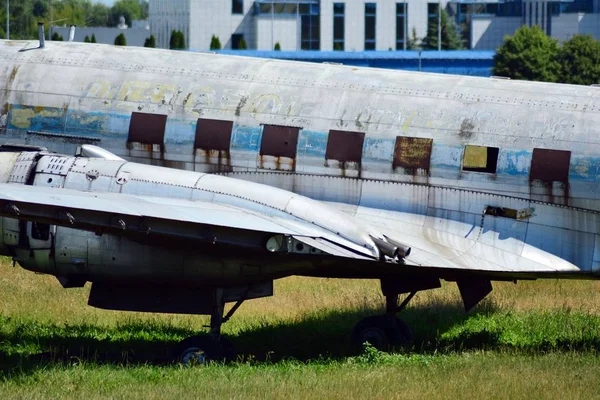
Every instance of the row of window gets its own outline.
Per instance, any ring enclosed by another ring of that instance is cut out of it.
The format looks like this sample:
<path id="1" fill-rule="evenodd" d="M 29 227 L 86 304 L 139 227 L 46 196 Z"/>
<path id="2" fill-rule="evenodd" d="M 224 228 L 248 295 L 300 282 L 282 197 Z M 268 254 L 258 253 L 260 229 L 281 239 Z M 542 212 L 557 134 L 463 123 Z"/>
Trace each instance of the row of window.
<path id="1" fill-rule="evenodd" d="M 393 168 L 420 169 L 429 172 L 433 139 L 396 136 L 392 166 Z M 568 178 L 571 152 L 567 151 L 535 148 L 533 152 L 531 166 L 530 179 L 537 179 L 548 182 L 554 181 L 567 182 Z M 299 133 L 302 128 L 264 124 L 260 150 L 260 155 L 280 157 L 296 158 Z M 232 121 L 217 120 L 201 118 L 197 120 L 194 144 L 194 150 L 217 151 L 229 152 L 233 125 Z M 342 162 L 361 163 L 365 136 L 364 132 L 329 130 L 325 158 Z M 167 119 L 166 115 L 133 112 L 130 123 L 128 142 L 133 142 L 163 146 Z M 497 172 L 499 148 L 467 145 L 464 150 L 462 170 L 492 174 Z"/>
<path id="2" fill-rule="evenodd" d="M 376 50 L 376 35 L 377 11 L 376 3 L 364 3 L 365 26 L 364 35 L 364 50 Z M 345 3 L 334 3 L 333 8 L 334 17 L 333 24 L 333 50 L 345 51 Z M 406 50 L 407 24 L 407 18 L 408 4 L 404 2 L 402 3 L 396 3 L 396 50 Z"/>

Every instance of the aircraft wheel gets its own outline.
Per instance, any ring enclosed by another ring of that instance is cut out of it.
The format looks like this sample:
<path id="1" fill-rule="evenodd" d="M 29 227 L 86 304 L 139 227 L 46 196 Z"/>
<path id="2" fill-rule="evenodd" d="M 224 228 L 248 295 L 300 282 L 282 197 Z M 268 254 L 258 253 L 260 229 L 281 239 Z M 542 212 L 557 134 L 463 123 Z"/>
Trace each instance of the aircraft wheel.
<path id="1" fill-rule="evenodd" d="M 231 343 L 225 338 L 216 339 L 210 336 L 193 336 L 182 340 L 175 350 L 174 355 L 175 360 L 185 366 L 205 365 L 211 362 L 221 362 L 235 359 L 235 351 Z"/>
<path id="2" fill-rule="evenodd" d="M 373 316 L 365 318 L 357 323 L 352 333 L 352 343 L 357 348 L 362 348 L 363 343 L 368 342 L 374 347 L 381 351 L 388 351 L 397 346 L 404 345 L 410 343 L 412 339 L 411 331 L 405 322 L 393 316 L 386 315 L 380 316 Z"/>

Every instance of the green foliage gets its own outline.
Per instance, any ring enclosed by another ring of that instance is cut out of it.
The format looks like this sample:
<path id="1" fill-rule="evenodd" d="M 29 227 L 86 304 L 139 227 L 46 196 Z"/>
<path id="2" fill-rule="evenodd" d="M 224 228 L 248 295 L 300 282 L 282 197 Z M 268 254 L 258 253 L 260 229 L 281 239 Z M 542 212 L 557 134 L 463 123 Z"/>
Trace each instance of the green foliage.
<path id="1" fill-rule="evenodd" d="M 90 43 L 90 39 L 88 35 L 86 35 L 84 41 L 84 43 Z"/>
<path id="2" fill-rule="evenodd" d="M 109 25 L 110 8 L 102 3 L 94 3 L 86 14 L 86 25 L 93 27 L 104 27 Z"/>
<path id="3" fill-rule="evenodd" d="M 385 357 L 385 353 L 382 352 L 366 341 L 363 345 L 362 353 L 357 357 L 357 361 L 361 363 L 368 364 L 374 364 L 381 363 Z"/>
<path id="4" fill-rule="evenodd" d="M 281 51 L 281 46 L 279 42 L 276 42 L 274 47 L 274 51 Z"/>
<path id="5" fill-rule="evenodd" d="M 62 41 L 64 40 L 63 37 L 56 32 L 54 32 L 51 38 L 52 41 Z"/>
<path id="6" fill-rule="evenodd" d="M 421 44 L 421 40 L 417 37 L 417 34 L 416 27 L 412 27 L 412 35 L 411 37 L 407 39 L 407 47 L 406 45 L 407 50 L 416 50 L 420 49 Z"/>
<path id="7" fill-rule="evenodd" d="M 117 45 L 122 46 L 126 46 L 126 39 L 124 34 L 122 33 L 120 33 L 115 39 L 114 44 Z"/>
<path id="8" fill-rule="evenodd" d="M 221 43 L 219 39 L 216 35 L 212 35 L 210 46 L 210 50 L 219 50 L 222 48 Z"/>
<path id="9" fill-rule="evenodd" d="M 238 49 L 241 50 L 246 50 L 247 48 L 247 44 L 244 38 L 242 37 L 240 40 Z"/>
<path id="10" fill-rule="evenodd" d="M 559 49 L 557 41 L 547 36 L 540 27 L 536 26 L 532 27 L 523 26 L 517 30 L 513 36 L 506 36 L 503 45 L 499 47 L 494 58 L 494 62 L 493 75 L 508 77 L 514 79 L 553 82 L 557 82 L 560 71 L 560 66 L 557 60 Z"/>
<path id="11" fill-rule="evenodd" d="M 456 26 L 453 20 L 443 8 L 441 14 L 441 50 L 456 50 L 463 49 L 463 45 Z M 422 48 L 425 50 L 438 50 L 438 23 L 437 18 L 429 23 L 426 36 L 422 42 Z"/>
<path id="12" fill-rule="evenodd" d="M 154 35 L 150 35 L 150 37 L 145 40 L 144 47 L 153 48 L 157 47 L 156 46 L 156 41 Z"/>
<path id="13" fill-rule="evenodd" d="M 46 0 L 36 0 L 33 4 L 33 8 L 32 13 L 34 16 L 39 18 L 44 17 L 47 15 L 49 8 L 48 4 Z"/>
<path id="14" fill-rule="evenodd" d="M 119 18 L 123 16 L 127 25 L 131 26 L 133 20 L 142 19 L 143 13 L 142 6 L 138 0 L 119 0 L 110 8 L 109 20 L 108 22 L 110 26 L 117 26 L 119 23 Z"/>
<path id="15" fill-rule="evenodd" d="M 169 48 L 175 50 L 180 50 L 185 49 L 185 40 L 183 32 L 178 30 L 173 30 L 171 34 Z"/>
<path id="16" fill-rule="evenodd" d="M 569 40 L 564 42 L 558 54 L 558 61 L 560 65 L 560 73 L 558 81 L 565 83 L 585 85 L 597 84 L 600 83 L 600 42 L 589 35 L 575 35 Z"/>
<path id="17" fill-rule="evenodd" d="M 95 35 L 96 34 L 92 34 L 91 41 L 91 43 L 97 43 L 97 41 Z"/>

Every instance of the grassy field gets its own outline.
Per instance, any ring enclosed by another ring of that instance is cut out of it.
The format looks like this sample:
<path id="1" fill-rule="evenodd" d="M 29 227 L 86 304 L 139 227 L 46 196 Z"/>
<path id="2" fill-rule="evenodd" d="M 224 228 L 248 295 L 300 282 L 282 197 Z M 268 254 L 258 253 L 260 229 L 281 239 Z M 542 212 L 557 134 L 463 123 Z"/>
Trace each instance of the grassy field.
<path id="1" fill-rule="evenodd" d="M 0 398 L 43 398 L 56 397 L 115 398 L 213 397 L 240 398 L 254 397 L 291 398 L 323 397 L 330 398 L 414 398 L 429 396 L 439 398 L 466 397 L 519 398 L 600 398 L 600 281 L 546 281 L 494 284 L 495 291 L 471 313 L 464 313 L 455 284 L 445 284 L 441 290 L 419 293 L 401 316 L 413 328 L 414 345 L 387 356 L 370 348 L 358 354 L 350 347 L 349 334 L 354 324 L 362 317 L 381 312 L 383 302 L 377 282 L 316 279 L 294 277 L 276 282 L 275 297 L 247 302 L 223 329 L 239 350 L 239 361 L 235 364 L 186 369 L 169 363 L 172 348 L 178 341 L 203 329 L 208 321 L 205 317 L 114 312 L 95 309 L 85 305 L 89 288 L 64 290 L 53 277 L 37 275 L 12 266 L 7 259 L 0 258 Z"/>

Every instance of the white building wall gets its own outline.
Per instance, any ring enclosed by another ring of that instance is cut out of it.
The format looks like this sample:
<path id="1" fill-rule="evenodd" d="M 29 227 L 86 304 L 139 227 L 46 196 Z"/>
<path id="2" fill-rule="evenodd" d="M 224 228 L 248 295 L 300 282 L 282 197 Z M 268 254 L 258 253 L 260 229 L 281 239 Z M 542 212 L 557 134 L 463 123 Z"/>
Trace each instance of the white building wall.
<path id="1" fill-rule="evenodd" d="M 183 31 L 186 44 L 189 48 L 190 38 L 190 5 L 199 0 L 150 0 L 149 5 L 149 21 L 152 33 L 156 39 L 156 46 L 160 48 L 169 48 L 170 37 L 173 30 L 178 30 Z"/>
<path id="2" fill-rule="evenodd" d="M 600 14 L 594 14 L 574 13 L 572 14 L 563 14 L 552 18 L 552 29 L 551 36 L 562 42 L 563 41 L 568 40 L 577 34 L 587 34 L 593 36 L 595 39 L 600 40 Z"/>
<path id="3" fill-rule="evenodd" d="M 75 29 L 74 42 L 84 42 L 86 36 L 88 36 L 91 41 L 92 35 L 95 35 L 97 43 L 109 44 L 113 45 L 117 36 L 122 33 L 125 35 L 127 46 L 143 46 L 146 40 L 151 35 L 150 30 L 146 29 L 133 28 L 125 29 L 102 27 L 95 27 L 83 28 L 78 27 Z M 58 27 L 54 26 L 52 29 L 52 33 L 57 33 L 62 36 L 64 41 L 68 41 L 69 35 L 70 27 Z"/>
<path id="4" fill-rule="evenodd" d="M 569 39 L 574 35 L 579 33 L 579 25 L 584 15 L 580 13 L 571 13 L 569 14 L 562 14 L 559 16 L 554 16 L 552 19 L 552 23 L 551 36 L 557 39 L 562 42 Z"/>
<path id="5" fill-rule="evenodd" d="M 427 1 L 421 0 L 408 0 L 404 1 L 394 0 L 355 0 L 337 1 L 327 0 L 321 2 L 321 50 L 333 50 L 333 2 L 340 2 L 345 3 L 345 51 L 364 51 L 365 19 L 365 3 L 372 2 L 377 3 L 376 20 L 376 49 L 385 51 L 391 48 L 395 51 L 396 35 L 396 3 L 404 3 L 408 6 L 407 25 L 407 38 L 412 38 L 413 26 L 416 30 L 417 36 L 420 40 L 427 35 Z M 441 2 L 442 8 L 446 7 L 448 0 Z M 430 2 L 437 3 L 435 0 Z"/>
<path id="6" fill-rule="evenodd" d="M 505 35 L 513 35 L 516 30 L 521 26 L 522 21 L 521 17 L 506 17 L 486 16 L 472 17 L 471 24 L 471 48 L 477 50 L 492 50 L 497 48 L 503 43 Z"/>
<path id="7" fill-rule="evenodd" d="M 357 0 L 353 1 L 347 1 L 345 5 L 345 51 L 364 51 L 364 33 L 365 29 L 364 6 L 364 1 Z"/>
<path id="8" fill-rule="evenodd" d="M 191 30 L 191 34 L 190 49 L 205 50 L 209 49 L 212 36 L 216 35 L 219 39 L 223 48 L 226 49 L 231 49 L 231 38 L 232 34 L 243 34 L 246 42 L 249 48 L 256 48 L 256 39 L 254 30 L 253 15 L 252 9 L 253 5 L 253 0 L 244 0 L 244 12 L 241 14 L 232 14 L 232 0 L 187 0 L 192 2 L 190 20 Z"/>
<path id="9" fill-rule="evenodd" d="M 255 15 L 253 11 L 254 0 L 244 0 L 244 14 L 232 14 L 232 0 L 149 0 L 149 19 L 151 30 L 157 40 L 157 47 L 168 48 L 171 32 L 176 29 L 184 32 L 188 49 L 208 50 L 212 35 L 218 36 L 223 48 L 231 48 L 231 34 L 243 34 L 249 49 L 272 50 L 274 42 L 279 42 L 283 50 L 295 50 L 300 48 L 300 19 L 292 16 L 275 15 L 273 25 L 269 15 Z M 376 50 L 395 49 L 396 37 L 396 3 L 405 3 L 408 9 L 406 34 L 408 39 L 412 38 L 412 30 L 416 29 L 417 38 L 422 39 L 427 35 L 428 15 L 428 3 L 438 4 L 436 0 L 320 0 L 320 48 L 325 51 L 333 50 L 333 3 L 338 2 L 345 4 L 345 51 L 364 51 L 365 3 L 370 2 L 376 3 Z M 501 44 L 505 35 L 512 34 L 523 23 L 528 25 L 530 12 L 532 12 L 532 25 L 537 21 L 542 28 L 552 27 L 551 35 L 563 41 L 577 33 L 588 33 L 600 39 L 600 25 L 599 14 L 564 14 L 552 17 L 552 24 L 548 25 L 548 0 L 524 0 L 524 17 L 475 16 L 472 21 L 472 49 L 494 49 Z M 600 9 L 600 0 L 594 0 L 594 9 Z M 440 2 L 443 9 L 447 7 L 448 0 Z M 276 38 L 271 39 L 272 28 Z"/>
<path id="10" fill-rule="evenodd" d="M 343 1 L 322 0 L 320 3 L 320 47 L 322 51 L 333 51 L 333 3 L 343 3 Z M 346 26 L 347 22 L 345 20 L 345 35 L 347 35 L 348 31 Z M 348 5 L 346 1 L 346 8 L 345 12 L 347 16 L 348 10 Z"/>
<path id="11" fill-rule="evenodd" d="M 273 50 L 275 44 L 279 42 L 282 51 L 293 51 L 300 50 L 300 34 L 299 30 L 300 24 L 296 16 L 281 16 L 274 15 L 272 19 L 269 15 L 260 15 L 256 20 L 256 48 L 263 50 Z"/>
<path id="12" fill-rule="evenodd" d="M 376 42 L 376 50 L 395 50 L 396 34 L 396 1 L 378 1 L 377 6 Z"/>

